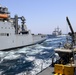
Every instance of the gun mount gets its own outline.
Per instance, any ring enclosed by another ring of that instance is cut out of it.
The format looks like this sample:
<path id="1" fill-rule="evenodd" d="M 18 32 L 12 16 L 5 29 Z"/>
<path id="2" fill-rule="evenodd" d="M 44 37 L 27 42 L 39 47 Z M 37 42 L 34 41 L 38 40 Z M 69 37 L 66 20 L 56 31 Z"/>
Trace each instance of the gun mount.
<path id="1" fill-rule="evenodd" d="M 63 48 L 57 48 L 56 47 L 55 52 L 59 54 L 60 59 L 58 60 L 57 65 L 58 63 L 61 64 L 66 64 L 70 62 L 71 62 L 75 63 L 73 62 L 74 58 L 74 53 L 76 53 L 76 49 L 75 51 L 76 48 L 74 47 L 76 44 L 76 33 L 75 33 L 69 20 L 67 16 L 66 19 L 66 20 L 68 24 L 71 31 L 71 35 L 70 35 L 72 38 L 72 43 L 67 42 L 65 43 Z"/>
<path id="2" fill-rule="evenodd" d="M 74 31 L 70 22 L 67 16 L 66 18 L 67 22 L 69 26 L 72 33 L 73 35 L 74 33 Z"/>
<path id="3" fill-rule="evenodd" d="M 76 36 L 71 24 L 67 16 L 66 18 L 67 22 L 71 31 L 70 37 L 71 35 L 72 39 L 72 45 L 76 45 L 76 37 L 74 36 Z"/>

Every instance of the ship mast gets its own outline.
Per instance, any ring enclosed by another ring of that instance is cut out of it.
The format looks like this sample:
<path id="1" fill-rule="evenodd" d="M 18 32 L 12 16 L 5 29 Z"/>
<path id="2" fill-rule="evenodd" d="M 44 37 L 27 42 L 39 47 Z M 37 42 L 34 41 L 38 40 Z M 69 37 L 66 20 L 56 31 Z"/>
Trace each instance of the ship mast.
<path id="1" fill-rule="evenodd" d="M 16 34 L 18 34 L 18 19 L 21 19 L 22 23 L 22 32 L 26 30 L 24 28 L 25 20 L 24 16 L 20 17 L 17 16 L 19 15 L 15 15 L 14 18 L 10 18 L 13 19 L 14 23 L 15 31 Z"/>

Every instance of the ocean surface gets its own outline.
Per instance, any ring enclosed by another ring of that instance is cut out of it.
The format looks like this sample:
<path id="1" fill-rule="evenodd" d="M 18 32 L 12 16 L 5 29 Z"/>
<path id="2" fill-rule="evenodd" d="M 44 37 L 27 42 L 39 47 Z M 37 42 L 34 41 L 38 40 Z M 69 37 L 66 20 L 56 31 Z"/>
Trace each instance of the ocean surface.
<path id="1" fill-rule="evenodd" d="M 57 37 L 47 38 L 48 39 L 43 42 L 44 43 L 38 44 L 31 46 L 26 47 L 13 50 L 9 51 L 0 51 L 0 75 L 35 75 L 40 72 L 40 71 L 44 69 L 50 65 L 51 65 L 52 56 L 53 57 L 55 57 L 54 61 L 56 61 L 56 58 L 59 57 L 57 53 L 54 52 L 54 49 L 60 47 L 60 46 L 63 47 L 63 46 L 66 41 L 66 36 L 61 36 Z"/>

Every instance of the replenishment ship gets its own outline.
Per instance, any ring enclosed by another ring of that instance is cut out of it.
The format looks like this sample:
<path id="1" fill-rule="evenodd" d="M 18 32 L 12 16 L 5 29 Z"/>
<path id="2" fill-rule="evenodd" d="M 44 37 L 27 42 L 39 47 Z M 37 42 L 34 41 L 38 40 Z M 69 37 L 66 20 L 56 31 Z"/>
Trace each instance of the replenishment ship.
<path id="1" fill-rule="evenodd" d="M 20 17 L 17 15 L 14 16 L 14 18 L 11 18 L 9 11 L 8 13 L 8 8 L 0 6 L 0 50 L 8 50 L 22 47 L 26 46 L 31 45 L 42 42 L 43 41 L 46 39 L 46 36 L 42 34 L 37 34 L 39 35 L 32 34 L 30 30 L 28 30 L 25 24 L 26 18 L 25 20 L 24 16 Z M 21 21 L 21 25 L 19 25 L 19 21 L 18 23 L 19 18 Z"/>

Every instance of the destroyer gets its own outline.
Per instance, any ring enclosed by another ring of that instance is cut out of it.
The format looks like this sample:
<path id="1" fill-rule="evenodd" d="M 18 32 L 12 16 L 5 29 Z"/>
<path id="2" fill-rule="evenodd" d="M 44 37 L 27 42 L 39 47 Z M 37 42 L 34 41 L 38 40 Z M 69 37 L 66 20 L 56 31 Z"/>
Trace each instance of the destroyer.
<path id="1" fill-rule="evenodd" d="M 1 6 L 0 9 L 0 50 L 8 50 L 9 49 L 22 47 L 34 44 L 39 43 L 45 40 L 46 39 L 45 35 L 40 34 L 38 35 L 33 35 L 35 34 L 32 35 L 30 30 L 28 30 L 25 24 L 25 19 L 22 15 L 22 17 L 18 17 L 17 15 L 13 16 L 15 17 L 13 18 L 10 17 L 10 13 L 8 12 L 8 8 L 4 7 Z M 22 21 L 20 26 L 18 23 L 19 18 L 20 19 Z"/>

